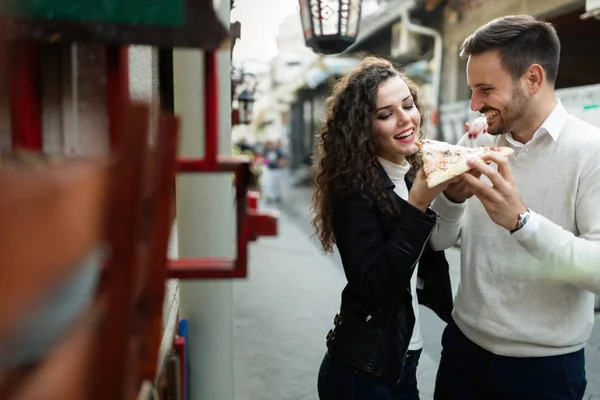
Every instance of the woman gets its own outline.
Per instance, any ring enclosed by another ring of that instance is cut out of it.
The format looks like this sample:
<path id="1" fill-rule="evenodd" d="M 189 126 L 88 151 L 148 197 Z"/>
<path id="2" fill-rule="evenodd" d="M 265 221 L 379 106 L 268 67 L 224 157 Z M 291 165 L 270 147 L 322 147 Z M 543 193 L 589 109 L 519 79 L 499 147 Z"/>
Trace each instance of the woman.
<path id="1" fill-rule="evenodd" d="M 416 85 L 384 59 L 368 57 L 337 83 L 326 103 L 327 118 L 320 135 L 318 171 L 316 177 L 316 189 L 313 199 L 314 224 L 324 252 L 332 252 L 334 243 L 339 251 L 348 283 L 342 292 L 341 309 L 334 319 L 334 327 L 327 336 L 327 351 L 319 370 L 318 387 L 320 400 L 343 399 L 418 399 L 416 370 L 422 347 L 422 340 L 418 320 L 418 301 L 434 309 L 443 320 L 449 321 L 452 303 L 448 266 L 443 253 L 432 251 L 427 244 L 437 222 L 437 215 L 427 207 L 446 186 L 441 185 L 432 189 L 427 187 L 414 140 L 420 138 L 424 123 Z"/>

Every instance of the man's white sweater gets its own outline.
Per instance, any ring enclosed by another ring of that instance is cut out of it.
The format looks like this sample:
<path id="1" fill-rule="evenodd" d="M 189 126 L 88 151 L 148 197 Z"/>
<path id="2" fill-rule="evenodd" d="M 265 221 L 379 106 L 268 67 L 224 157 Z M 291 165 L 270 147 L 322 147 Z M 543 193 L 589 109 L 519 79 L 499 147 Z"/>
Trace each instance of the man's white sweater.
<path id="1" fill-rule="evenodd" d="M 457 325 L 470 340 L 495 354 L 516 357 L 533 357 L 565 354 L 581 349 L 590 335 L 594 321 L 594 295 L 589 291 L 600 292 L 600 129 L 568 114 L 560 102 L 525 147 L 514 141 L 509 134 L 494 136 L 485 134 L 474 140 L 463 137 L 458 144 L 472 147 L 483 145 L 509 146 L 516 150 L 509 160 L 523 204 L 533 212 L 524 228 L 512 234 L 492 221 L 476 196 L 461 204 L 452 203 L 443 195 L 434 201 L 432 208 L 440 214 L 440 222 L 431 240 L 435 249 L 447 249 L 461 239 L 461 279 L 456 298 L 453 317 Z M 490 185 L 489 179 L 481 177 Z"/>

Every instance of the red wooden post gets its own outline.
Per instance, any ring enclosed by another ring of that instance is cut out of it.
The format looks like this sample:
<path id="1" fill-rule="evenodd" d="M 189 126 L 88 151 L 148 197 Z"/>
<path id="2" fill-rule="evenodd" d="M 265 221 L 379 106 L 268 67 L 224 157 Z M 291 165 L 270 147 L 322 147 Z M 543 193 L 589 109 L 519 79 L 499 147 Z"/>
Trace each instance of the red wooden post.
<path id="1" fill-rule="evenodd" d="M 13 150 L 41 151 L 43 143 L 42 136 L 42 117 L 40 93 L 40 63 L 38 45 L 30 42 L 19 41 L 14 44 L 12 61 L 9 66 L 10 104 L 12 139 L 12 146 Z"/>
<path id="2" fill-rule="evenodd" d="M 106 47 L 107 100 L 109 140 L 113 150 L 117 147 L 120 141 L 121 134 L 119 131 L 122 112 L 129 97 L 129 67 L 128 46 L 110 45 Z"/>

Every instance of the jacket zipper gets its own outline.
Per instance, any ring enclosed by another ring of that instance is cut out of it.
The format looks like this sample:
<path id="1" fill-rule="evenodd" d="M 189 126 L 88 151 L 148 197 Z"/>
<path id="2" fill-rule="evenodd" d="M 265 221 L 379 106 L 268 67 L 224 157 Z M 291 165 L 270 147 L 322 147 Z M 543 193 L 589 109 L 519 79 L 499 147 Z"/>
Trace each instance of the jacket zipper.
<path id="1" fill-rule="evenodd" d="M 419 261 L 423 253 L 425 248 L 438 224 L 440 218 L 438 214 L 436 212 L 436 222 L 433 228 L 430 232 L 423 246 L 422 247 L 416 262 L 411 266 L 411 269 L 414 268 Z M 408 349 L 409 346 L 407 344 L 402 360 L 402 362 L 400 374 L 400 378 L 397 383 L 398 384 L 399 384 L 403 375 L 403 372 L 405 364 L 406 357 L 409 350 Z M 412 293 L 410 291 L 410 285 L 408 289 L 412 297 Z M 413 330 L 414 332 L 414 328 L 413 326 Z"/>
<path id="2" fill-rule="evenodd" d="M 428 236 L 423 246 L 422 247 L 416 262 L 413 264 L 411 268 L 413 268 L 419 261 L 423 253 L 425 248 L 431 237 L 438 224 L 440 218 L 438 214 L 436 212 L 436 222 L 433 228 L 428 235 Z"/>
<path id="3" fill-rule="evenodd" d="M 438 224 L 440 218 L 438 214 L 436 212 L 436 222 L 433 228 L 428 235 L 428 236 L 421 249 L 416 261 L 411 267 L 411 269 L 414 268 L 419 261 L 423 253 L 425 248 L 431 237 Z M 410 291 L 410 285 L 408 289 L 412 297 L 412 293 Z"/>

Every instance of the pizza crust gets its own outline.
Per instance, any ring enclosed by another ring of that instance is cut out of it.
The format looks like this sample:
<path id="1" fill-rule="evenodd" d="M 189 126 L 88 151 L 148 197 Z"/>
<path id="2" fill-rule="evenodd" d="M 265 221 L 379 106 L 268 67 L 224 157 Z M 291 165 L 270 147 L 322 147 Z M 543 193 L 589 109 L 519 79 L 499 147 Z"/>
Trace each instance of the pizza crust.
<path id="1" fill-rule="evenodd" d="M 466 160 L 462 162 L 454 165 L 446 170 L 440 170 L 434 171 L 427 175 L 426 180 L 429 188 L 432 188 L 449 180 L 450 180 L 459 175 L 472 169 L 467 164 Z"/>

